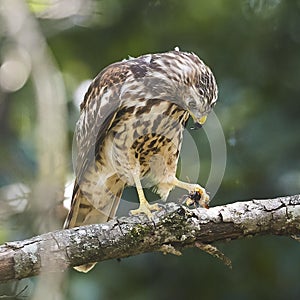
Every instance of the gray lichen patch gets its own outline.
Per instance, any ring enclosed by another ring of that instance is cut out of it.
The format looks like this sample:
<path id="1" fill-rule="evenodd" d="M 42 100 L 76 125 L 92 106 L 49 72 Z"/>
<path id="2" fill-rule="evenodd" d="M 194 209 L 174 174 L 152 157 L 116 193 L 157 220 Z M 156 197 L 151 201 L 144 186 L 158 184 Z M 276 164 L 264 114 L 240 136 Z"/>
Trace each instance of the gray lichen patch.
<path id="1" fill-rule="evenodd" d="M 266 211 L 272 211 L 277 209 L 285 205 L 280 199 L 276 199 L 274 200 L 266 200 L 263 202 L 263 206 Z M 253 200 L 253 203 L 257 205 L 261 205 L 262 202 L 258 200 Z"/>
<path id="2" fill-rule="evenodd" d="M 14 258 L 15 265 L 14 266 L 16 277 L 16 278 L 20 278 L 27 277 L 23 275 L 25 275 L 29 274 L 33 271 L 31 270 L 39 267 L 37 266 L 40 265 L 40 258 L 37 244 L 31 243 L 33 244 L 28 244 L 23 247 L 22 250 L 15 255 Z"/>

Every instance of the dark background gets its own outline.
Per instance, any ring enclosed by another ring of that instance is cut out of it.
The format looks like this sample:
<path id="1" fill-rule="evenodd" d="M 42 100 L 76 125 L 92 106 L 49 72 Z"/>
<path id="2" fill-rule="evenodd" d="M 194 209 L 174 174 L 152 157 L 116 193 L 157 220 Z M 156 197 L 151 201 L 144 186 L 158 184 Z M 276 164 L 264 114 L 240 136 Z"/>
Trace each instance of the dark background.
<path id="1" fill-rule="evenodd" d="M 168 51 L 177 46 L 182 50 L 196 52 L 212 69 L 219 85 L 219 99 L 215 111 L 222 125 L 227 145 L 227 165 L 222 184 L 212 202 L 211 206 L 249 199 L 268 198 L 299 193 L 300 187 L 300 131 L 300 1 L 260 0 L 204 1 L 190 0 L 146 1 L 142 0 L 64 1 L 49 1 L 48 5 L 43 1 L 27 1 L 31 15 L 45 39 L 63 78 L 67 108 L 66 119 L 68 130 L 67 174 L 72 179 L 71 151 L 73 130 L 79 113 L 74 101 L 74 92 L 83 81 L 93 78 L 99 71 L 110 63 L 141 54 Z M 66 273 L 59 286 L 59 293 L 48 294 L 49 299 L 237 299 L 300 299 L 300 244 L 288 237 L 273 237 L 265 236 L 216 244 L 232 261 L 234 267 L 231 271 L 219 261 L 198 250 L 186 250 L 181 258 L 157 253 L 140 255 L 119 261 L 108 261 L 97 265 L 96 269 L 86 275 L 71 270 Z M 0 185 L 4 191 L 7 185 L 21 183 L 29 187 L 33 185 L 37 177 L 38 161 L 35 153 L 38 142 L 34 137 L 36 126 L 36 112 L 35 95 L 31 77 L 16 90 L 10 91 L 0 79 L 0 131 L 1 137 L 0 160 Z M 0 201 L 3 219 L 0 223 L 0 242 L 29 237 L 45 230 L 32 225 L 32 219 L 44 213 L 34 210 L 29 198 L 25 209 L 13 213 L 3 191 Z M 0 66 L 4 64 L 10 43 L 10 33 L 2 27 L 0 31 Z M 36 291 L 38 283 L 37 278 L 21 281 L 17 287 L 17 291 L 28 285 L 23 294 L 31 298 Z M 58 219 L 57 229 L 61 226 L 66 212 L 58 205 L 53 212 Z M 0 295 L 13 293 L 13 284 L 0 286 Z M 207 156 L 202 153 L 201 164 L 210 166 L 209 151 Z M 67 12 L 76 3 L 81 5 L 77 11 Z M 202 176 L 206 178 L 210 167 L 204 167 Z M 198 138 L 201 143 L 203 131 L 197 131 Z M 60 8 L 59 3 L 69 3 Z"/>

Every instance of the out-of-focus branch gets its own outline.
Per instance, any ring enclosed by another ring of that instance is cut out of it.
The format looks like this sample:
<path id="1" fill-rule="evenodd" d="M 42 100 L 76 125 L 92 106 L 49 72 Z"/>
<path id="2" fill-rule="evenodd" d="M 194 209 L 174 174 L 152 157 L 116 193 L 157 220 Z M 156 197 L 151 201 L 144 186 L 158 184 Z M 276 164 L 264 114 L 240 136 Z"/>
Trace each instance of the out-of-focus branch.
<path id="1" fill-rule="evenodd" d="M 182 250 L 187 247 L 197 247 L 217 256 L 226 261 L 220 252 L 209 244 L 218 241 L 229 241 L 234 239 L 257 235 L 277 235 L 296 236 L 300 234 L 300 195 L 295 195 L 267 200 L 255 200 L 244 202 L 239 202 L 207 209 L 191 209 L 172 203 L 163 206 L 161 211 L 155 213 L 153 221 L 149 221 L 145 216 L 135 216 L 113 220 L 107 223 L 80 227 L 43 234 L 24 241 L 10 242 L 0 246 L 0 282 L 12 279 L 19 279 L 36 275 L 42 272 L 52 272 L 62 271 L 71 266 L 75 266 L 91 262 L 127 257 L 147 252 L 159 251 L 165 253 L 180 255 Z"/>
<path id="2" fill-rule="evenodd" d="M 5 32 L 7 40 L 12 48 L 19 49 L 29 57 L 31 68 L 31 77 L 35 92 L 36 114 L 36 126 L 34 131 L 36 144 L 38 172 L 32 198 L 30 199 L 32 211 L 49 211 L 49 208 L 54 206 L 56 200 L 63 198 L 66 170 L 66 164 L 67 130 L 66 126 L 67 112 L 67 103 L 65 99 L 65 92 L 64 85 L 61 74 L 49 49 L 45 38 L 40 29 L 38 22 L 30 12 L 25 0 L 0 0 L 0 12 L 2 31 Z M 47 278 L 41 277 L 32 300 L 43 298 L 45 300 L 50 299 L 56 291 L 60 294 L 61 285 L 60 284 L 62 278 L 58 274 L 50 284 Z M 36 218 L 32 220 L 41 232 L 58 227 L 54 218 L 45 219 L 45 214 L 40 214 L 36 213 Z M 0 266 L 0 270 L 6 270 L 7 265 L 5 260 L 5 264 Z M 28 268 L 25 263 L 21 268 Z"/>
<path id="3" fill-rule="evenodd" d="M 4 28 L 7 38 L 12 48 L 19 49 L 30 58 L 31 72 L 31 77 L 35 90 L 35 94 L 37 118 L 35 134 L 37 154 L 38 174 L 34 194 L 32 207 L 39 211 L 47 207 L 52 207 L 54 203 L 58 198 L 58 193 L 63 193 L 66 173 L 67 141 L 66 117 L 67 115 L 67 102 L 65 98 L 65 90 L 63 80 L 50 51 L 48 47 L 45 39 L 34 16 L 30 13 L 25 1 L 21 0 L 2 0 L 0 4 L 0 16 L 3 21 Z M 48 224 L 48 228 L 57 228 L 56 224 Z"/>

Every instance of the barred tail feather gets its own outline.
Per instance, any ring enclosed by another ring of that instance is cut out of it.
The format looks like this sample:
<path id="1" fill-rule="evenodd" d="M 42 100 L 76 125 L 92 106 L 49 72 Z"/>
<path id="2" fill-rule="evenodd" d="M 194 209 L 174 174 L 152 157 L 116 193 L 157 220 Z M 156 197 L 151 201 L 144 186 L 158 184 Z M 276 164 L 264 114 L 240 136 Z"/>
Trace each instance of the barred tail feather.
<path id="1" fill-rule="evenodd" d="M 119 204 L 120 199 L 124 188 L 124 183 L 120 180 L 118 180 L 118 184 L 111 185 L 109 184 L 111 179 L 109 178 L 106 182 L 104 186 L 96 192 L 97 202 L 93 198 L 91 202 L 90 199 L 89 201 L 76 182 L 75 183 L 71 208 L 65 222 L 64 227 L 65 229 L 80 226 L 92 224 L 102 223 L 106 222 L 114 217 Z M 78 266 L 73 268 L 76 270 L 85 273 L 89 271 L 94 267 L 96 263 L 90 263 Z"/>
<path id="2" fill-rule="evenodd" d="M 71 208 L 67 217 L 64 225 L 64 229 L 93 224 L 102 223 L 107 222 L 110 218 L 109 214 L 98 209 L 85 197 L 80 188 L 79 188 L 74 196 L 72 200 Z M 110 195 L 109 201 L 115 201 L 115 199 L 112 199 Z M 103 201 L 107 202 L 107 197 L 104 199 L 102 198 Z"/>

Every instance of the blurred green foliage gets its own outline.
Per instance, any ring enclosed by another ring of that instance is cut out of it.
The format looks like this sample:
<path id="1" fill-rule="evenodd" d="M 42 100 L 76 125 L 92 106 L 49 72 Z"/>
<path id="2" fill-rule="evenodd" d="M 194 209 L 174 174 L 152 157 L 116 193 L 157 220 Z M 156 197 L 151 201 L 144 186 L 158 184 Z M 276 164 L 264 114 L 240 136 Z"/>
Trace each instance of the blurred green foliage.
<path id="1" fill-rule="evenodd" d="M 222 184 L 212 203 L 214 205 L 254 198 L 264 198 L 299 193 L 300 187 L 300 104 L 300 1 L 260 0 L 205 1 L 191 0 L 182 1 L 178 0 L 102 0 L 85 2 L 92 7 L 86 14 L 76 14 L 62 18 L 41 14 L 50 8 L 46 1 L 27 1 L 39 25 L 56 60 L 65 83 L 69 112 L 68 117 L 70 174 L 72 173 L 71 158 L 72 135 L 79 112 L 73 101 L 74 92 L 83 81 L 92 78 L 104 67 L 111 63 L 130 56 L 167 51 L 178 45 L 181 50 L 195 52 L 213 69 L 219 85 L 219 100 L 215 111 L 222 125 L 227 145 L 227 165 Z M 300 295 L 300 244 L 286 237 L 260 237 L 216 245 L 232 259 L 233 270 L 228 269 L 215 259 L 197 250 L 187 250 L 182 257 L 164 256 L 160 254 L 147 254 L 122 260 L 101 263 L 90 273 L 83 275 L 70 270 L 64 285 L 64 299 L 207 299 L 299 299 Z M 35 180 L 36 162 L 34 133 L 36 120 L 35 113 L 34 91 L 30 79 L 22 88 L 12 94 L 0 89 L 0 131 L 1 137 L 0 160 L 0 186 L 18 182 L 30 183 Z M 22 227 L 29 222 L 20 215 L 9 220 L 5 231 L 0 229 L 0 238 L 12 239 L 30 236 L 30 230 Z M 5 32 L 0 30 L 0 54 L 9 51 Z M 204 165 L 209 165 L 209 156 L 201 156 Z M 33 291 L 35 279 L 27 281 Z M 210 170 L 206 167 L 201 179 Z M 200 130 L 192 135 L 204 135 Z"/>

